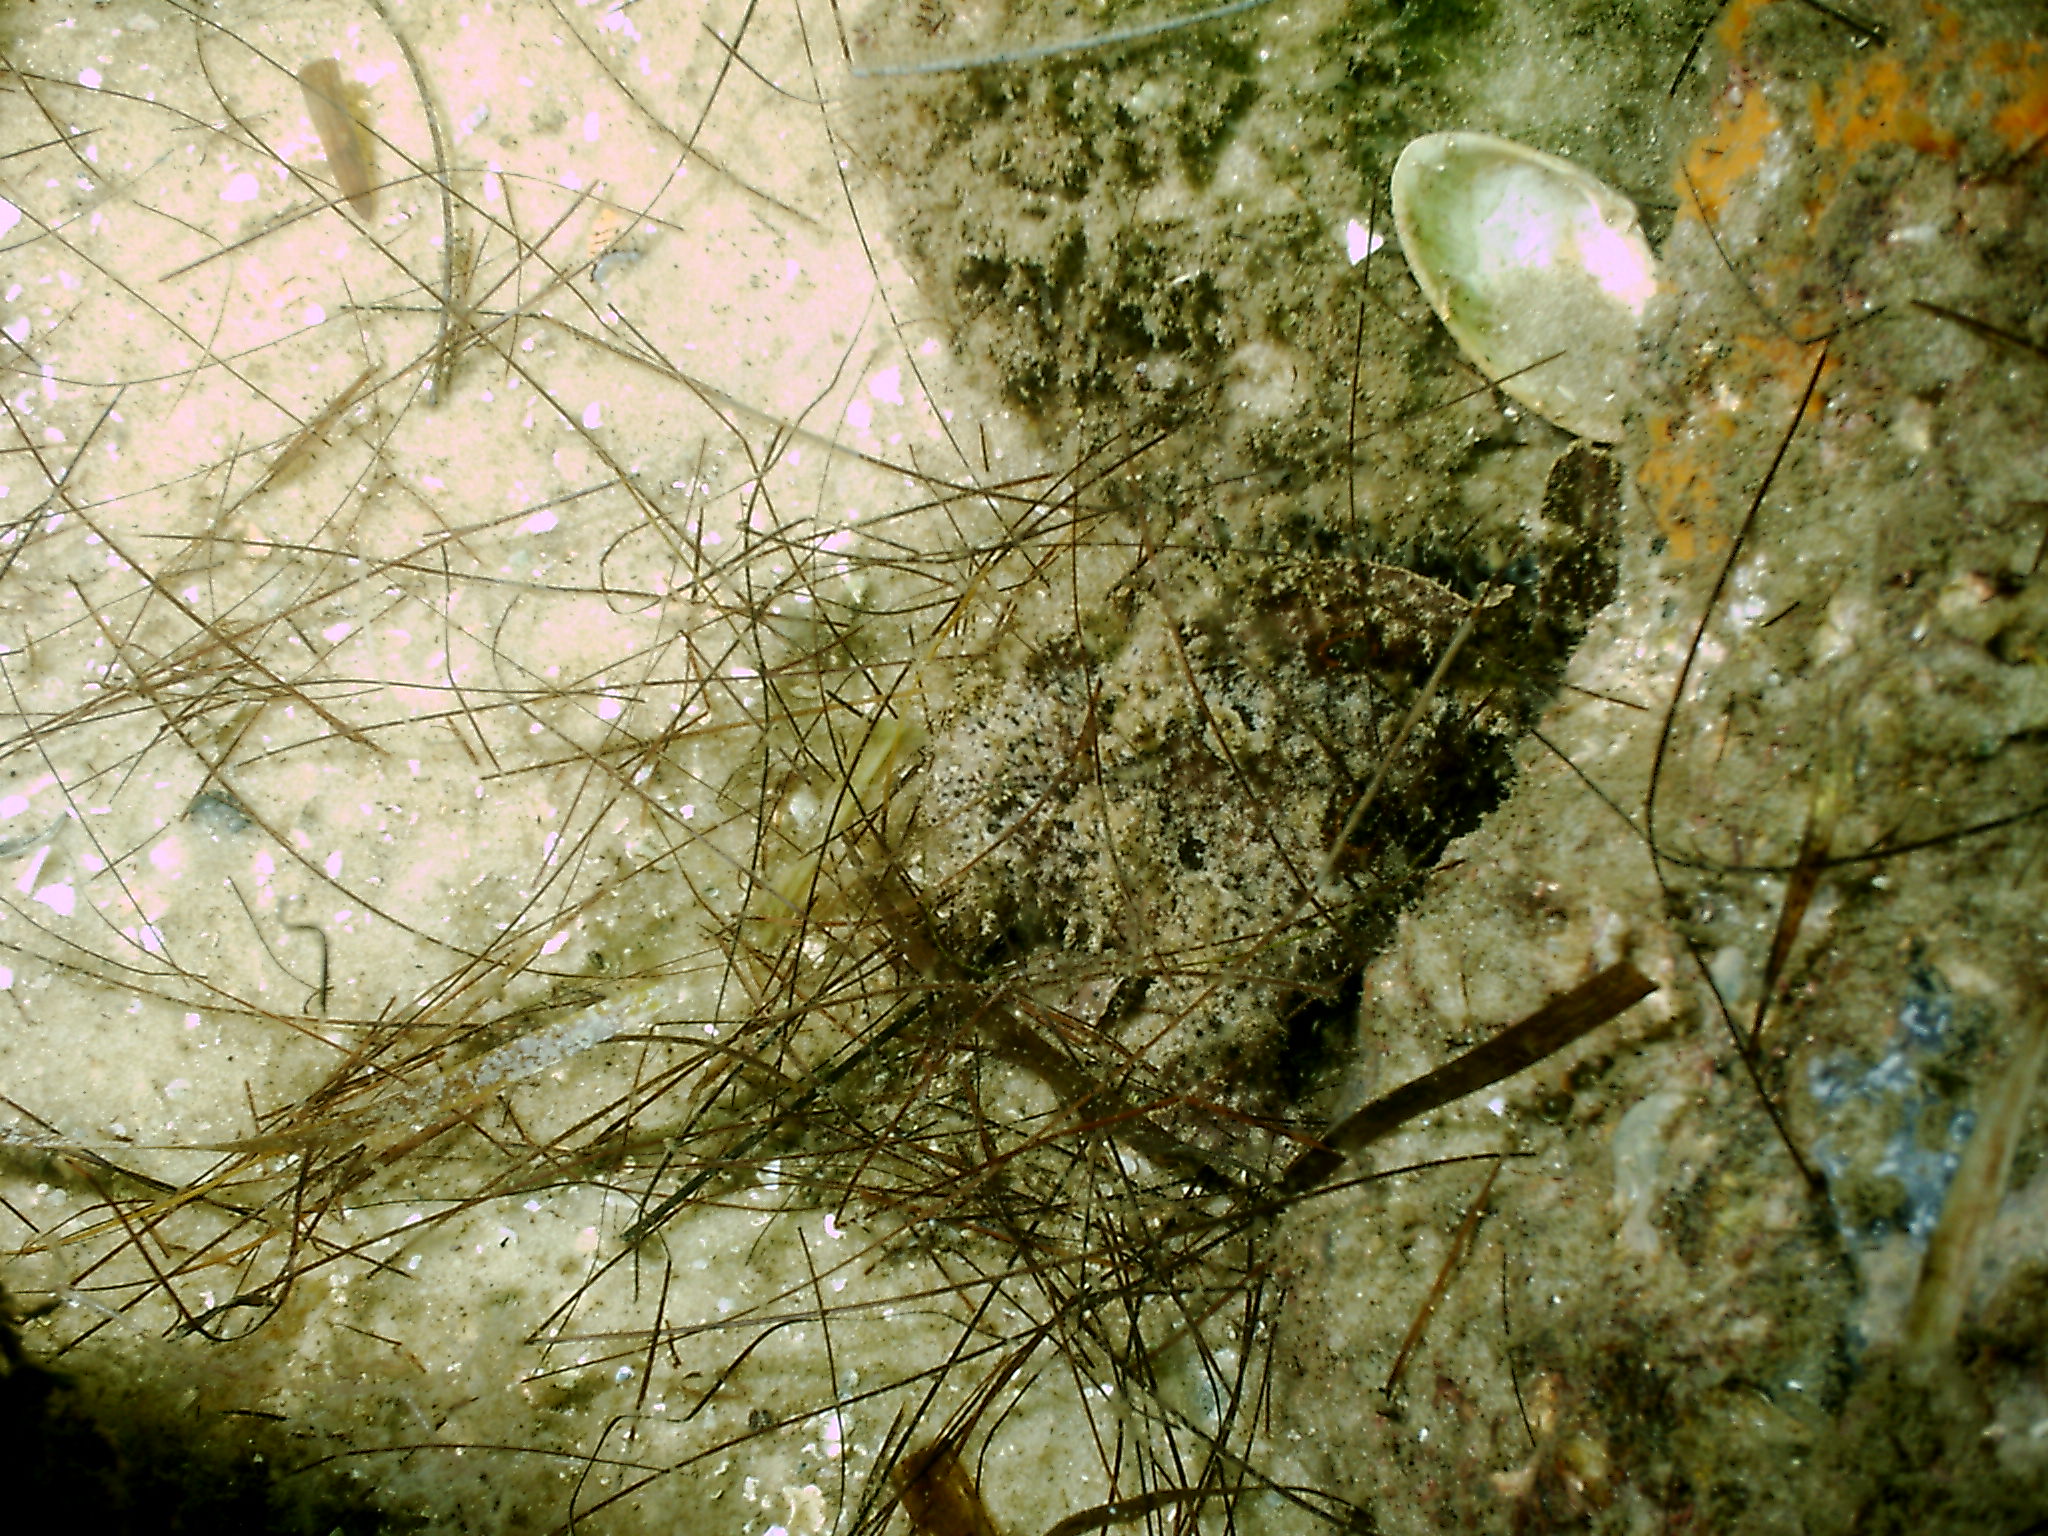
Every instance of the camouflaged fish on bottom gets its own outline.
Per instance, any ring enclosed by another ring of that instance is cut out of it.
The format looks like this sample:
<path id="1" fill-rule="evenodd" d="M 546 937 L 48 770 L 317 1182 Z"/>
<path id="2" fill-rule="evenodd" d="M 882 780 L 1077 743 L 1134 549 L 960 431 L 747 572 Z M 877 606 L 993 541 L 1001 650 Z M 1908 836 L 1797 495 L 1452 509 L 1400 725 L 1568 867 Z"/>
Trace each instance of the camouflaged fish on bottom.
<path id="1" fill-rule="evenodd" d="M 1364 560 L 1165 551 L 1145 563 L 1118 616 L 1085 615 L 1092 652 L 1075 637 L 1026 637 L 1028 661 L 978 682 L 934 731 L 919 801 L 921 902 L 950 974 L 967 983 L 984 1045 L 1036 1076 L 1070 1106 L 1077 1091 L 1092 1098 L 1089 1118 L 1157 1128 L 1145 1152 L 1161 1151 L 1160 1136 L 1212 1167 L 1251 1172 L 1267 1154 L 1247 1138 L 1247 1117 L 1313 1125 L 1351 1048 L 1361 972 L 1450 840 L 1472 829 L 1510 787 L 1514 746 L 1550 700 L 1592 615 L 1612 597 L 1618 473 L 1609 459 L 1581 443 L 1554 463 L 1540 513 L 1525 519 L 1522 549 L 1469 596 L 1407 568 Z M 1432 695 L 1427 681 L 1469 618 L 1471 627 Z"/>

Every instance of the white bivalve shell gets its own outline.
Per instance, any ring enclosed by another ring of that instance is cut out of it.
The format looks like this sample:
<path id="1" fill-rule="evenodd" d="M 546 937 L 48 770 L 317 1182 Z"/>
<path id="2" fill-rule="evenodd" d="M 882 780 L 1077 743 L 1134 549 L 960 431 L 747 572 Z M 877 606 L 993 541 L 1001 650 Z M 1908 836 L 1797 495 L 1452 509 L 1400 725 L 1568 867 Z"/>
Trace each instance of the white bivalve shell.
<path id="1" fill-rule="evenodd" d="M 1618 441 L 1632 399 L 1640 320 L 1658 285 L 1654 260 L 1630 200 L 1571 163 L 1500 137 L 1471 132 L 1443 132 L 1419 138 L 1403 149 L 1392 175 L 1392 203 L 1397 233 L 1410 269 L 1428 300 L 1464 353 L 1506 393 L 1569 432 L 1600 442 Z"/>

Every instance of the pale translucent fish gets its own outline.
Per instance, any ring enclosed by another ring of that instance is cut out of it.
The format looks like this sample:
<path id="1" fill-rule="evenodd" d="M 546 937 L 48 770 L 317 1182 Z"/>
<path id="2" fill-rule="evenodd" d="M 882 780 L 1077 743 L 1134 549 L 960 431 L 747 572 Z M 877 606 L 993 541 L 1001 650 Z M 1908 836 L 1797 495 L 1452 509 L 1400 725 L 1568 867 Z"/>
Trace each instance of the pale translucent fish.
<path id="1" fill-rule="evenodd" d="M 322 57 L 306 64 L 297 74 L 309 116 L 342 194 L 359 217 L 373 218 L 376 205 L 376 190 L 370 162 L 368 135 L 357 115 L 352 92 L 344 80 L 337 60 Z"/>

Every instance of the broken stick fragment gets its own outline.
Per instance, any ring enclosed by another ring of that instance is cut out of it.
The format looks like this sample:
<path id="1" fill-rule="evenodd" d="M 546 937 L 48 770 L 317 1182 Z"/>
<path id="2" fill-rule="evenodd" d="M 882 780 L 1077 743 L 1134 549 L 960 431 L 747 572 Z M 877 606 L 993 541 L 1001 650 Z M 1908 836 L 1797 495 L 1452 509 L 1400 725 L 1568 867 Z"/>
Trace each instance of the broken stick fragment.
<path id="1" fill-rule="evenodd" d="M 1319 1145 L 1299 1156 L 1280 1181 L 1281 1194 L 1290 1197 L 1307 1193 L 1333 1175 L 1349 1157 L 1413 1119 L 1510 1076 L 1564 1048 L 1656 990 L 1656 985 L 1626 960 L 1605 969 L 1482 1044 L 1372 1102 L 1332 1126 Z"/>
<path id="2" fill-rule="evenodd" d="M 1917 1369 L 1925 1370 L 1950 1356 L 1982 1264 L 1989 1231 L 1997 1216 L 2044 1062 L 2048 1062 L 2048 1006 L 2035 997 L 2020 1020 L 2004 1071 L 1992 1081 L 1980 1118 L 1951 1181 L 1939 1219 L 1931 1235 L 1904 1325 L 1904 1354 Z"/>

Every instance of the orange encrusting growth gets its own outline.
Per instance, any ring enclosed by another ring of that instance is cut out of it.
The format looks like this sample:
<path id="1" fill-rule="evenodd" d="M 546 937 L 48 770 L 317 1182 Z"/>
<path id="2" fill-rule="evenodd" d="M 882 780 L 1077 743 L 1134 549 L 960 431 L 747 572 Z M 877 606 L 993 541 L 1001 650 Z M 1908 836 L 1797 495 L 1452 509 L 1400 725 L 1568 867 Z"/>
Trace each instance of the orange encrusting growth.
<path id="1" fill-rule="evenodd" d="M 1743 381 L 1742 394 L 1724 393 L 1717 400 L 1696 399 L 1691 411 L 1656 410 L 1646 420 L 1650 450 L 1636 473 L 1638 484 L 1675 560 L 1685 563 L 1726 545 L 1718 526 L 1727 520 L 1718 510 L 1739 501 L 1746 488 L 1734 482 L 1731 472 L 1740 468 L 1744 457 L 1732 450 L 1740 429 L 1752 414 L 1760 411 L 1783 427 L 1785 412 L 1799 397 L 1814 361 L 1811 346 L 1775 332 L 1762 330 L 1730 339 L 1731 355 L 1716 365 L 1717 379 Z M 1825 407 L 1825 396 L 1817 392 L 1806 412 L 1809 420 Z M 1838 361 L 1830 357 L 1822 374 L 1822 386 L 1838 372 Z"/>
<path id="2" fill-rule="evenodd" d="M 1709 220 L 1717 217 L 1742 184 L 1764 164 L 1771 137 L 1780 129 L 1782 121 L 1761 92 L 1750 91 L 1731 114 L 1718 114 L 1715 126 L 1690 144 L 1683 161 L 1685 173 L 1676 187 L 1681 200 L 1681 216 L 1698 217 L 1702 211 Z M 1695 196 L 1702 207 L 1694 209 Z"/>
<path id="3" fill-rule="evenodd" d="M 1859 67 L 1852 65 L 1839 79 L 1832 96 L 1817 84 L 1809 88 L 1808 99 L 1814 145 L 1820 151 L 1839 151 L 1842 169 L 1869 150 L 1883 144 L 1902 143 L 1920 152 L 1954 159 L 1960 147 L 1956 136 L 1936 126 L 1927 115 L 1925 93 L 1912 82 L 1898 59 L 1881 55 Z"/>
<path id="4" fill-rule="evenodd" d="M 2002 42 L 1987 47 L 1979 53 L 1974 66 L 1986 76 L 2011 81 L 2009 101 L 1991 116 L 1991 128 L 2010 149 L 2017 153 L 2038 148 L 2048 136 L 2048 41 L 2028 40 L 2022 43 Z"/>
<path id="5" fill-rule="evenodd" d="M 1838 194 L 1872 152 L 1905 150 L 1955 165 L 1957 177 L 1982 173 L 1967 146 L 1988 133 L 2016 155 L 2032 154 L 2048 142 L 2048 40 L 1972 39 L 1961 14 L 1928 0 L 1924 7 L 1927 26 L 1850 61 L 1830 82 L 1817 82 L 1795 94 L 1791 82 L 1746 59 L 1750 24 L 1777 0 L 1732 0 L 1714 30 L 1742 85 L 1724 94 L 1707 129 L 1686 148 L 1675 184 L 1679 220 L 1704 223 L 1720 239 L 1731 211 L 1768 192 L 1791 162 L 1809 160 L 1803 224 L 1765 222 L 1767 245 L 1735 255 L 1742 279 L 1778 322 L 1724 338 L 1710 393 L 1702 380 L 1687 404 L 1648 415 L 1649 451 L 1636 477 L 1676 558 L 1688 562 L 1719 542 L 1702 530 L 1706 514 L 1740 491 L 1722 483 L 1741 414 L 1795 398 L 1811 362 L 1810 342 L 1839 323 L 1841 311 L 1832 305 L 1780 308 L 1802 290 L 1799 278 L 1821 254 L 1810 248 Z"/>
<path id="6" fill-rule="evenodd" d="M 1715 28 L 1716 38 L 1722 48 L 1732 54 L 1740 48 L 1750 23 L 1758 13 L 1774 4 L 1776 0 L 1730 0 Z"/>

